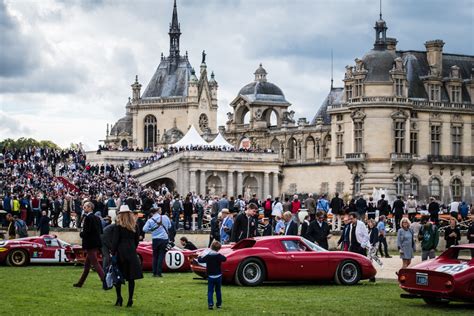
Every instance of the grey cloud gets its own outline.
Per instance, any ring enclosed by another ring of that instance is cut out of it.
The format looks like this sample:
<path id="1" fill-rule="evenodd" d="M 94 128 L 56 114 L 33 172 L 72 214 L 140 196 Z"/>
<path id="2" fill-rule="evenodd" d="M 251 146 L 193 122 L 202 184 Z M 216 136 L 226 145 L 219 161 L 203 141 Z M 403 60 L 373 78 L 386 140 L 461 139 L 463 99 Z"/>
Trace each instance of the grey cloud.
<path id="1" fill-rule="evenodd" d="M 9 13 L 4 1 L 0 0 L 0 46 L 2 47 L 0 50 L 0 77 L 13 77 L 25 75 L 31 72 L 36 66 L 39 58 L 32 46 L 31 38 L 22 34 L 18 23 Z"/>
<path id="2" fill-rule="evenodd" d="M 30 134 L 32 131 L 29 127 L 25 126 L 22 125 L 21 122 L 15 119 L 3 112 L 0 112 L 0 132 L 5 135 L 5 134 L 18 135 Z"/>

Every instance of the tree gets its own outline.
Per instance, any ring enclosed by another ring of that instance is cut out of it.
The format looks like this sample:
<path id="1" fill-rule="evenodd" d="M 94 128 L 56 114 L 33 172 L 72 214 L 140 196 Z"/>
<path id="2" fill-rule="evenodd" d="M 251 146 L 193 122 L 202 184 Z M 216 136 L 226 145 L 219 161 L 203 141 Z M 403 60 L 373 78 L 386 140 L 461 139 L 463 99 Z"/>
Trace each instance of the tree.
<path id="1" fill-rule="evenodd" d="M 22 137 L 16 140 L 9 138 L 5 139 L 2 141 L 0 141 L 0 150 L 9 149 L 24 149 L 32 147 L 37 147 L 55 149 L 61 149 L 58 145 L 53 142 L 49 140 L 44 140 L 38 141 L 32 138 L 28 138 Z"/>

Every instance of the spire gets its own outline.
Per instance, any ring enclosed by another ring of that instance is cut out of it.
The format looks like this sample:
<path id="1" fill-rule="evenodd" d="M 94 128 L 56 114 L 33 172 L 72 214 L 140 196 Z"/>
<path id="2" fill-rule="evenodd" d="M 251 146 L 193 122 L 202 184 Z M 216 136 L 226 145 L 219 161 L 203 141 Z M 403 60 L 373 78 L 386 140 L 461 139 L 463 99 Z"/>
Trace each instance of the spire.
<path id="1" fill-rule="evenodd" d="M 375 33 L 376 36 L 374 45 L 374 49 L 379 50 L 385 50 L 387 47 L 386 32 L 387 28 L 386 23 L 382 18 L 382 0 L 380 0 L 379 5 L 379 20 L 375 22 L 375 26 L 374 28 L 376 32 Z"/>
<path id="2" fill-rule="evenodd" d="M 379 19 L 382 20 L 382 0 L 380 0 L 379 3 Z"/>
<path id="3" fill-rule="evenodd" d="M 331 48 L 331 92 L 333 88 L 333 51 Z"/>
<path id="4" fill-rule="evenodd" d="M 172 17 L 172 21 L 170 24 L 169 34 L 170 40 L 170 57 L 175 60 L 179 58 L 179 42 L 181 33 L 180 30 L 180 25 L 178 21 L 177 9 L 176 0 L 174 0 L 174 4 Z"/>
<path id="5" fill-rule="evenodd" d="M 268 81 L 266 79 L 267 72 L 263 67 L 261 62 L 259 66 L 259 67 L 254 73 L 255 77 L 255 81 L 262 82 Z"/>

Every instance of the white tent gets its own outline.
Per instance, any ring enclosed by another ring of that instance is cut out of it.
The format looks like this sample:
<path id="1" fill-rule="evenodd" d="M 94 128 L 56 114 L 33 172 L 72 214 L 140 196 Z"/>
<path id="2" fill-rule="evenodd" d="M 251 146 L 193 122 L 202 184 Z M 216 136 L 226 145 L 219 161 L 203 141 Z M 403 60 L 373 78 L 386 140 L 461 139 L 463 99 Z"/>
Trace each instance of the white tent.
<path id="1" fill-rule="evenodd" d="M 209 145 L 199 134 L 193 125 L 191 127 L 185 135 L 177 142 L 173 144 L 169 145 L 169 147 L 176 147 L 197 146 L 207 146 Z"/>
<path id="2" fill-rule="evenodd" d="M 232 148 L 235 146 L 233 146 L 229 143 L 226 140 L 222 135 L 223 134 L 219 133 L 218 134 L 215 138 L 211 143 L 209 143 L 210 146 L 223 147 L 228 148 Z"/>

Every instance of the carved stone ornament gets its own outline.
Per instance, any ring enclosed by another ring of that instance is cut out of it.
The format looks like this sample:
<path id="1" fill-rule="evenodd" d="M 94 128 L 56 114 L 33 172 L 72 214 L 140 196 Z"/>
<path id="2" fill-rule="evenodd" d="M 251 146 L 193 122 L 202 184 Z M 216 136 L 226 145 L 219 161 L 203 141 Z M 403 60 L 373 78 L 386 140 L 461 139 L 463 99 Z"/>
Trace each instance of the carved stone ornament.
<path id="1" fill-rule="evenodd" d="M 395 120 L 405 120 L 409 117 L 408 116 L 405 112 L 401 110 L 397 110 L 391 114 L 392 119 Z"/>
<path id="2" fill-rule="evenodd" d="M 452 118 L 452 122 L 463 123 L 463 120 L 461 115 L 459 114 L 453 114 Z"/>
<path id="3" fill-rule="evenodd" d="M 257 109 L 254 114 L 254 116 L 256 120 L 260 120 L 262 119 L 263 111 L 261 109 Z"/>
<path id="4" fill-rule="evenodd" d="M 346 68 L 345 77 L 347 79 L 352 78 L 353 76 L 353 67 L 348 65 L 344 68 Z"/>
<path id="5" fill-rule="evenodd" d="M 232 122 L 233 120 L 233 113 L 231 112 L 227 112 L 226 116 L 227 115 L 228 122 Z"/>
<path id="6" fill-rule="evenodd" d="M 363 121 L 365 119 L 366 115 L 362 110 L 358 109 L 357 109 L 351 113 L 351 117 L 353 121 Z"/>
<path id="7" fill-rule="evenodd" d="M 208 118 L 206 114 L 201 114 L 199 118 L 199 126 L 200 130 L 204 132 L 209 126 L 209 123 Z"/>
<path id="8" fill-rule="evenodd" d="M 398 57 L 393 61 L 395 61 L 394 65 L 394 69 L 398 71 L 402 71 L 404 70 L 403 67 L 403 62 L 402 58 Z"/>

